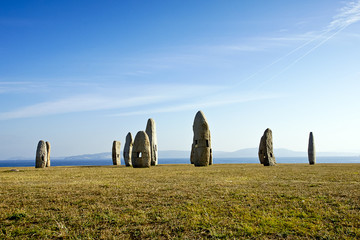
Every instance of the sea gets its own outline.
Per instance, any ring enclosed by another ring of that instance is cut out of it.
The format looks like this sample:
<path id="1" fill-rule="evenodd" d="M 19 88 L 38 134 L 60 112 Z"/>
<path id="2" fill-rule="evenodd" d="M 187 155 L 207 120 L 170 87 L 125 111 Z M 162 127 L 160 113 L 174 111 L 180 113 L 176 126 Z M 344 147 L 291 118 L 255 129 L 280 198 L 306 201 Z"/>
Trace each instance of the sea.
<path id="1" fill-rule="evenodd" d="M 51 166 L 101 166 L 112 165 L 112 159 L 83 159 L 79 160 L 69 159 L 51 159 Z M 360 163 L 360 156 L 356 156 L 352 157 L 316 157 L 316 163 Z M 259 163 L 258 158 L 214 158 L 213 161 L 214 164 L 234 164 Z M 0 160 L 0 167 L 35 167 L 35 159 L 30 160 Z M 277 163 L 301 163 L 305 164 L 309 162 L 307 157 L 277 157 L 276 160 Z M 159 158 L 159 164 L 189 164 L 190 162 L 189 158 Z M 121 165 L 125 165 L 122 159 L 121 161 Z"/>

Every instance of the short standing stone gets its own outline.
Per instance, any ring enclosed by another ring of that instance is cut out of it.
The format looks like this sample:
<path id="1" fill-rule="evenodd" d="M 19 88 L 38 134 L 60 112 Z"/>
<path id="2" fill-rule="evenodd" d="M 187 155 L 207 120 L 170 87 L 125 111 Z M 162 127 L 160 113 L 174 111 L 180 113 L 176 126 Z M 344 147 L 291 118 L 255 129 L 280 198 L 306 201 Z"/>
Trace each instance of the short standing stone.
<path id="1" fill-rule="evenodd" d="M 47 158 L 46 167 L 50 167 L 50 160 L 51 146 L 49 142 L 47 140 L 46 142 L 47 156 Z"/>
<path id="2" fill-rule="evenodd" d="M 261 138 L 259 146 L 259 152 L 258 152 L 260 163 L 264 165 L 265 166 L 275 166 L 276 164 L 275 155 L 274 157 L 273 148 L 272 133 L 271 129 L 267 128 Z"/>
<path id="3" fill-rule="evenodd" d="M 209 127 L 208 123 L 203 112 L 202 111 L 198 111 L 194 119 L 193 128 L 193 134 L 194 132 L 191 154 L 190 159 L 191 163 L 197 166 L 207 166 L 212 164 L 212 156 L 211 139 Z"/>
<path id="4" fill-rule="evenodd" d="M 309 136 L 308 153 L 308 157 L 309 163 L 310 165 L 314 165 L 316 162 L 316 157 L 315 144 L 313 134 L 311 131 Z"/>
<path id="5" fill-rule="evenodd" d="M 151 151 L 151 165 L 153 166 L 158 165 L 158 151 L 156 131 L 156 127 L 155 122 L 154 120 L 150 118 L 147 123 L 146 129 L 145 133 L 146 132 L 149 138 Z"/>
<path id="6" fill-rule="evenodd" d="M 131 160 L 132 160 L 132 166 L 135 168 L 147 168 L 151 166 L 151 154 L 150 141 L 145 131 L 139 131 L 136 135 L 134 141 Z"/>
<path id="7" fill-rule="evenodd" d="M 118 165 L 122 164 L 120 162 L 120 149 L 121 145 L 120 141 L 113 141 L 112 152 L 112 157 L 113 165 Z"/>
<path id="8" fill-rule="evenodd" d="M 42 140 L 40 140 L 38 144 L 36 154 L 36 158 L 35 167 L 38 168 L 44 168 L 46 167 L 47 159 L 47 152 L 46 143 Z"/>
<path id="9" fill-rule="evenodd" d="M 126 166 L 132 166 L 132 162 L 131 158 L 133 145 L 133 139 L 131 133 L 129 132 L 126 137 L 126 139 L 123 152 L 124 161 Z"/>

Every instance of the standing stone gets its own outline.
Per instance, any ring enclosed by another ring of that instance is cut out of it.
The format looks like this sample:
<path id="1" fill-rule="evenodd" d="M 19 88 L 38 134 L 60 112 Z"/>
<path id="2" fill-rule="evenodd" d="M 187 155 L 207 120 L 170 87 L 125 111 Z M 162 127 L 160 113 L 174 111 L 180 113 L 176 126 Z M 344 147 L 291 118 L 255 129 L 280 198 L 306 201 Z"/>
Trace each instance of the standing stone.
<path id="1" fill-rule="evenodd" d="M 313 134 L 311 131 L 309 136 L 308 153 L 308 157 L 309 163 L 310 165 L 314 165 L 316 162 L 316 157 L 315 144 Z"/>
<path id="2" fill-rule="evenodd" d="M 194 134 L 191 153 L 190 159 L 191 163 L 195 165 L 196 166 L 207 166 L 212 164 L 212 157 L 211 140 L 209 126 L 203 112 L 202 111 L 198 111 L 195 117 L 193 125 L 193 130 Z"/>
<path id="3" fill-rule="evenodd" d="M 273 148 L 272 133 L 271 129 L 267 128 L 261 138 L 259 146 L 259 152 L 258 152 L 260 163 L 264 165 L 265 166 L 275 166 L 276 164 L 275 155 L 274 157 Z"/>
<path id="4" fill-rule="evenodd" d="M 112 157 L 113 165 L 119 165 L 121 164 L 120 159 L 120 148 L 121 144 L 120 141 L 113 141 L 112 152 Z"/>
<path id="5" fill-rule="evenodd" d="M 131 160 L 132 158 L 132 166 L 135 168 L 149 168 L 151 165 L 151 150 L 149 137 L 147 136 L 146 132 L 142 131 L 139 131 L 136 135 L 135 137 L 133 146 Z"/>
<path id="6" fill-rule="evenodd" d="M 50 158 L 51 146 L 49 142 L 47 140 L 46 142 L 47 156 L 47 158 L 46 167 L 50 167 Z"/>
<path id="7" fill-rule="evenodd" d="M 129 132 L 126 137 L 125 146 L 124 145 L 123 155 L 125 164 L 128 168 L 128 166 L 132 166 L 132 162 L 131 158 L 133 145 L 133 139 L 131 133 Z"/>
<path id="8" fill-rule="evenodd" d="M 38 144 L 36 154 L 36 158 L 35 167 L 38 168 L 44 168 L 46 167 L 47 159 L 47 152 L 46 143 L 42 140 L 40 140 Z"/>
<path id="9" fill-rule="evenodd" d="M 146 129 L 145 133 L 146 132 L 148 136 L 150 141 L 151 155 L 151 165 L 154 166 L 158 165 L 158 154 L 157 143 L 156 128 L 155 121 L 151 118 L 149 118 L 147 124 Z"/>

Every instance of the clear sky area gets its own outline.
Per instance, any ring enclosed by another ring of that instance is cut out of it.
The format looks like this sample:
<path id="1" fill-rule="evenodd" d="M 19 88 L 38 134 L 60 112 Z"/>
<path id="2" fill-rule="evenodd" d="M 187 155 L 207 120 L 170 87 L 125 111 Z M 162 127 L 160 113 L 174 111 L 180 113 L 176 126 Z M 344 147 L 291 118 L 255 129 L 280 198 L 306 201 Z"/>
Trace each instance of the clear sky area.
<path id="1" fill-rule="evenodd" d="M 309 132 L 313 131 L 317 151 L 346 152 L 360 153 L 360 0 L 307 0 L 299 1 L 277 0 L 235 0 L 111 1 L 67 1 L 1 0 L 0 5 L 0 159 L 19 157 L 35 157 L 38 140 L 51 141 L 53 157 L 110 152 L 113 140 L 119 140 L 123 149 L 126 134 L 130 132 L 135 136 L 138 131 L 145 130 L 148 117 L 156 121 L 159 150 L 190 150 L 193 136 L 192 125 L 196 112 L 201 109 L 207 118 L 212 136 L 213 151 L 234 151 L 240 149 L 257 147 L 265 128 L 272 128 L 274 148 L 285 148 L 297 151 L 307 151 Z"/>

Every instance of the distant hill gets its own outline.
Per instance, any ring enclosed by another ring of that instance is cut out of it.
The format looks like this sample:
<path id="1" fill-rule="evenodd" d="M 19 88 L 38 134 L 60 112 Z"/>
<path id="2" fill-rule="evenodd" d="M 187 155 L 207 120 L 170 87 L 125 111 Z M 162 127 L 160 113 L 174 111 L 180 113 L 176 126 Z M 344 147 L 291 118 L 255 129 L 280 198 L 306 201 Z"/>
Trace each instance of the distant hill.
<path id="1" fill-rule="evenodd" d="M 89 154 L 80 155 L 64 157 L 63 159 L 68 160 L 79 160 L 96 159 L 102 160 L 105 159 L 111 159 L 112 157 L 112 153 L 110 152 L 103 152 L 105 153 Z"/>
<path id="2" fill-rule="evenodd" d="M 247 148 L 245 149 L 241 149 L 233 152 L 219 151 L 214 151 L 213 156 L 215 158 L 257 158 L 258 154 L 258 148 Z M 111 159 L 111 152 L 104 152 L 102 153 L 92 154 L 88 154 L 72 156 L 65 157 L 62 159 L 71 160 L 75 160 L 98 159 Z M 190 158 L 190 151 L 174 150 L 166 150 L 158 152 L 159 158 Z M 289 150 L 289 149 L 280 148 L 274 150 L 275 157 L 307 157 L 307 152 L 302 152 Z M 330 156 L 359 156 L 359 153 L 323 152 L 318 152 L 316 156 L 323 156 L 321 157 Z"/>

